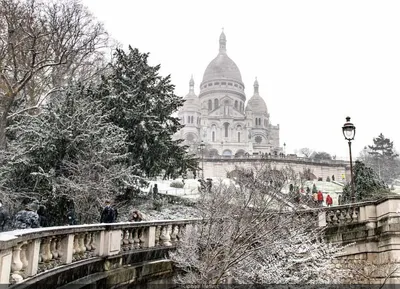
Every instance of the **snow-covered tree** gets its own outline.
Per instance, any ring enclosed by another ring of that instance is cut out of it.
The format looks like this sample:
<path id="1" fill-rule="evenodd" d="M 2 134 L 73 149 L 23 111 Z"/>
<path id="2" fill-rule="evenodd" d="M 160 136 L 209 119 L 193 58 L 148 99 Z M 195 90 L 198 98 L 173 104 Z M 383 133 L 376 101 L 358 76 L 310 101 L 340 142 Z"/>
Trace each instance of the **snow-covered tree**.
<path id="1" fill-rule="evenodd" d="M 142 173 L 137 165 L 127 165 L 130 155 L 127 148 L 126 135 L 123 129 L 107 121 L 109 115 L 105 113 L 101 102 L 93 98 L 94 93 L 91 89 L 73 88 L 67 93 L 61 93 L 36 116 L 28 114 L 21 115 L 16 123 L 10 127 L 10 132 L 14 135 L 7 162 L 0 170 L 2 190 L 7 196 L 12 196 L 17 200 L 23 197 L 35 198 L 48 206 L 49 213 L 53 224 L 60 224 L 65 213 L 61 211 L 57 200 L 63 200 L 62 196 L 75 201 L 75 209 L 80 216 L 82 222 L 97 221 L 99 214 L 98 210 L 105 198 L 111 198 L 128 187 L 140 187 Z"/>
<path id="2" fill-rule="evenodd" d="M 147 177 L 153 177 L 162 174 L 166 177 L 177 177 L 185 174 L 187 170 L 196 170 L 198 165 L 197 160 L 186 152 L 187 147 L 181 145 L 182 140 L 173 140 L 173 135 L 182 127 L 178 118 L 173 115 L 183 103 L 183 99 L 174 94 L 174 86 L 170 81 L 170 76 L 164 77 L 159 75 L 160 65 L 151 66 L 147 63 L 148 55 L 140 53 L 138 49 L 129 48 L 127 53 L 120 49 L 115 52 L 115 59 L 111 64 L 107 75 L 103 76 L 103 82 L 100 87 L 99 98 L 104 105 L 104 110 L 110 113 L 109 120 L 119 127 L 124 129 L 128 136 L 129 148 L 132 163 L 137 164 Z"/>
<path id="3" fill-rule="evenodd" d="M 108 36 L 103 27 L 78 0 L 60 1 L 28 0 L 0 0 L 0 149 L 4 149 L 6 145 L 6 128 L 13 118 L 21 112 L 29 111 L 34 112 L 40 107 L 46 97 L 53 94 L 54 90 L 66 85 L 72 80 L 85 81 L 103 68 L 105 63 L 103 55 L 108 44 Z"/>
<path id="4" fill-rule="evenodd" d="M 367 165 L 360 161 L 356 161 L 353 169 L 355 196 L 356 201 L 370 200 L 380 198 L 389 193 L 388 187 L 385 183 L 372 168 L 368 167 Z M 343 194 L 342 194 L 344 203 L 350 202 L 352 198 L 352 191 L 351 184 L 347 183 L 343 189 Z"/>
<path id="5" fill-rule="evenodd" d="M 347 272 L 335 267 L 332 260 L 344 248 L 324 242 L 324 232 L 317 226 L 318 214 L 312 214 L 300 211 L 296 205 L 290 203 L 289 195 L 281 193 L 282 185 L 294 180 L 292 170 L 282 170 L 278 173 L 268 165 L 256 171 L 252 170 L 236 169 L 236 184 L 229 187 L 217 186 L 209 193 L 204 193 L 196 203 L 203 221 L 192 227 L 188 227 L 183 234 L 176 251 L 170 253 L 170 257 L 175 263 L 180 272 L 176 279 L 177 284 L 193 284 L 217 285 L 228 283 L 230 278 L 234 283 L 245 284 L 322 284 L 340 283 L 341 277 L 346 276 Z"/>
<path id="6" fill-rule="evenodd" d="M 365 157 L 361 160 L 375 170 L 380 178 L 386 182 L 390 184 L 393 180 L 399 177 L 400 173 L 400 161 L 398 157 L 399 156 L 394 149 L 393 141 L 386 137 L 381 133 L 377 138 L 373 138 L 373 145 L 369 145 L 366 151 L 370 157 Z"/>

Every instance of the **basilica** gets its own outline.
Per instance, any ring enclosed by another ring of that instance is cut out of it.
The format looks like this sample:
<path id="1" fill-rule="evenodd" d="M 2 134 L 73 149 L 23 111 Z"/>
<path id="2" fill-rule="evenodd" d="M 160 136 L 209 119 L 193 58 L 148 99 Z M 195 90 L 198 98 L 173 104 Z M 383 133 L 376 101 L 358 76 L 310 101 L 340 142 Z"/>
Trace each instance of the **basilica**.
<path id="1" fill-rule="evenodd" d="M 219 53 L 209 64 L 204 72 L 203 79 L 200 85 L 200 92 L 198 96 L 194 93 L 194 81 L 192 76 L 189 83 L 189 92 L 184 98 L 185 102 L 178 113 L 181 122 L 184 126 L 178 133 L 178 137 L 184 140 L 184 144 L 189 145 L 189 150 L 194 152 L 200 143 L 205 143 L 204 151 L 205 156 L 234 156 L 238 157 L 247 155 L 270 154 L 277 154 L 282 152 L 279 139 L 279 125 L 272 125 L 266 104 L 259 92 L 259 84 L 256 78 L 254 85 L 254 91 L 253 95 L 246 104 L 245 86 L 243 82 L 239 68 L 227 54 L 226 44 L 227 40 L 223 31 L 219 40 Z"/>

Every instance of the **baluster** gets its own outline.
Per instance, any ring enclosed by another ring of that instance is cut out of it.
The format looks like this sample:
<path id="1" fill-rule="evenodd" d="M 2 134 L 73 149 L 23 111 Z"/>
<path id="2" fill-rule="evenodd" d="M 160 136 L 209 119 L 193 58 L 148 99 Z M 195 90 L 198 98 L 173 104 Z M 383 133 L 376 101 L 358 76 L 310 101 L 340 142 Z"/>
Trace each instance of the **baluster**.
<path id="1" fill-rule="evenodd" d="M 85 235 L 86 235 L 84 232 L 83 234 L 79 234 L 78 242 L 79 244 L 79 248 L 80 252 L 79 253 L 82 257 L 84 256 L 86 251 L 85 242 Z"/>
<path id="2" fill-rule="evenodd" d="M 126 230 L 122 230 L 122 237 L 121 241 L 122 249 L 124 250 L 128 250 L 130 249 L 129 244 L 129 231 L 128 229 Z"/>
<path id="3" fill-rule="evenodd" d="M 78 235 L 76 234 L 75 236 L 74 234 L 73 250 L 73 259 L 74 261 L 79 260 L 79 256 L 80 250 L 78 240 Z"/>
<path id="4" fill-rule="evenodd" d="M 178 229 L 178 225 L 173 225 L 171 231 L 170 240 L 171 238 L 171 243 L 174 244 L 175 244 L 177 240 L 177 236 L 179 231 Z"/>
<path id="5" fill-rule="evenodd" d="M 342 224 L 346 223 L 347 218 L 346 217 L 346 210 L 340 210 L 339 223 Z"/>
<path id="6" fill-rule="evenodd" d="M 133 229 L 131 229 L 127 232 L 129 232 L 128 243 L 129 241 L 129 248 L 130 250 L 134 249 L 134 244 L 133 233 Z"/>
<path id="7" fill-rule="evenodd" d="M 160 244 L 161 228 L 161 227 L 162 226 L 156 226 L 155 237 L 155 246 L 161 245 Z"/>
<path id="8" fill-rule="evenodd" d="M 54 259 L 58 259 L 59 257 L 59 253 L 57 249 L 57 245 L 59 238 L 57 237 L 53 239 L 51 243 L 51 251 L 53 258 Z"/>
<path id="9" fill-rule="evenodd" d="M 178 226 L 178 230 L 177 239 L 178 241 L 182 240 L 184 233 L 185 235 L 186 225 L 184 224 L 182 224 Z"/>
<path id="10" fill-rule="evenodd" d="M 27 253 L 28 246 L 28 242 L 24 241 L 21 247 L 21 249 L 20 256 L 22 264 L 23 264 L 22 270 L 25 270 L 27 268 L 28 264 L 27 254 L 28 252 Z"/>
<path id="11" fill-rule="evenodd" d="M 85 247 L 87 252 L 90 251 L 91 251 L 91 244 L 90 246 L 92 234 L 93 233 L 89 232 L 85 234 Z"/>
<path id="12" fill-rule="evenodd" d="M 145 229 L 148 229 L 146 228 L 140 228 L 139 232 L 139 236 L 140 244 L 139 242 L 140 248 L 144 248 L 145 238 Z"/>
<path id="13" fill-rule="evenodd" d="M 171 225 L 166 225 L 168 226 L 162 226 L 160 239 L 163 246 L 170 246 L 172 245 L 170 241 L 171 241 L 170 234 L 172 230 Z"/>
<path id="14" fill-rule="evenodd" d="M 346 223 L 350 223 L 352 220 L 351 212 L 349 208 L 348 210 L 345 211 L 345 219 L 346 217 L 345 221 Z"/>
<path id="15" fill-rule="evenodd" d="M 334 225 L 339 223 L 338 214 L 339 213 L 341 212 L 338 211 L 332 212 L 333 213 L 332 222 L 333 226 Z"/>
<path id="16" fill-rule="evenodd" d="M 94 251 L 95 251 L 97 247 L 95 246 L 97 246 L 96 243 L 97 238 L 99 233 L 92 232 L 91 235 L 91 250 Z"/>
<path id="17" fill-rule="evenodd" d="M 23 243 L 20 243 L 13 247 L 12 255 L 11 274 L 11 278 L 13 283 L 18 283 L 22 281 L 23 281 L 23 279 L 21 271 L 22 270 L 24 265 L 22 261 L 21 260 L 21 248 L 23 245 Z"/>
<path id="18" fill-rule="evenodd" d="M 357 208 L 353 210 L 352 215 L 352 221 L 354 222 L 358 222 L 358 220 L 359 208 Z"/>
<path id="19" fill-rule="evenodd" d="M 64 251 L 63 251 L 61 239 L 62 238 L 61 236 L 57 238 L 56 246 L 56 250 L 58 255 L 59 260 L 60 258 L 61 260 L 64 255 Z"/>
<path id="20" fill-rule="evenodd" d="M 329 225 L 333 224 L 334 220 L 333 222 L 334 213 L 331 211 L 330 211 L 326 213 L 326 221 L 328 225 Z"/>
<path id="21" fill-rule="evenodd" d="M 140 243 L 139 236 L 138 237 L 139 232 L 137 231 L 139 231 L 137 227 L 136 229 L 135 227 L 133 236 L 134 244 L 134 248 L 138 248 L 140 247 Z"/>

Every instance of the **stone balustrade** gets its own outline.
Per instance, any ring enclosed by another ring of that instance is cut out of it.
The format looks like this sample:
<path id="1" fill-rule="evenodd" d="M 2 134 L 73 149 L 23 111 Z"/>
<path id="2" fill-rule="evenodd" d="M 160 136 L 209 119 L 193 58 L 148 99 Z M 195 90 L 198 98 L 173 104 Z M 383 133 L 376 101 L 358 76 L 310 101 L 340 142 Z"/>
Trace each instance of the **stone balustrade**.
<path id="1" fill-rule="evenodd" d="M 43 272 L 92 258 L 110 256 L 132 251 L 154 247 L 170 247 L 176 245 L 187 225 L 192 225 L 199 221 L 195 219 L 190 220 L 138 222 L 132 222 L 109 224 L 98 224 L 18 230 L 0 233 L 0 284 L 20 283 L 30 279 Z"/>

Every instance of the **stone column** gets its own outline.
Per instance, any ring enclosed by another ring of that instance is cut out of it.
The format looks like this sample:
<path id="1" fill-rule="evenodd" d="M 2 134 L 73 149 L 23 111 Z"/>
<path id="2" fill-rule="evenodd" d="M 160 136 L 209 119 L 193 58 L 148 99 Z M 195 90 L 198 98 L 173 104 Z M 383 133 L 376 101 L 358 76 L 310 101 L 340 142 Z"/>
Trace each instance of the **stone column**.
<path id="1" fill-rule="evenodd" d="M 12 258 L 12 249 L 8 249 L 3 251 L 0 253 L 0 284 L 9 284 L 10 282 L 10 277 Z"/>
<path id="2" fill-rule="evenodd" d="M 35 239 L 27 245 L 27 252 L 26 250 L 28 263 L 26 270 L 26 273 L 27 277 L 33 276 L 37 274 L 38 268 L 40 249 L 40 247 L 41 239 Z"/>
<path id="3" fill-rule="evenodd" d="M 62 250 L 61 259 L 62 263 L 67 264 L 68 264 L 72 263 L 74 246 L 74 234 L 67 234 L 61 241 L 61 252 Z"/>
<path id="4" fill-rule="evenodd" d="M 144 233 L 144 242 L 143 246 L 146 248 L 153 247 L 155 246 L 155 242 L 156 228 L 155 226 L 150 226 L 152 227 L 145 228 Z"/>

